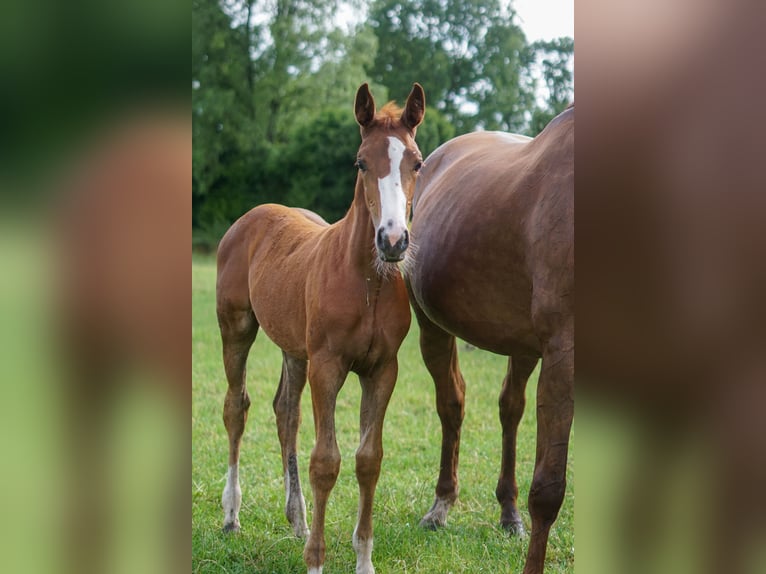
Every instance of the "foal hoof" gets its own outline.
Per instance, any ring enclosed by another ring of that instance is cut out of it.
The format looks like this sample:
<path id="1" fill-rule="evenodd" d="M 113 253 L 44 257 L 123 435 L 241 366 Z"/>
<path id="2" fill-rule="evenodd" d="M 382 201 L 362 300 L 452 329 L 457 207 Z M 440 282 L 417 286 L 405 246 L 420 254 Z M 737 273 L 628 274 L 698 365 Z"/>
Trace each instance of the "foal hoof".
<path id="1" fill-rule="evenodd" d="M 233 523 L 228 523 L 223 525 L 222 531 L 225 533 L 239 533 L 240 531 L 240 524 L 237 522 L 231 522 Z"/>

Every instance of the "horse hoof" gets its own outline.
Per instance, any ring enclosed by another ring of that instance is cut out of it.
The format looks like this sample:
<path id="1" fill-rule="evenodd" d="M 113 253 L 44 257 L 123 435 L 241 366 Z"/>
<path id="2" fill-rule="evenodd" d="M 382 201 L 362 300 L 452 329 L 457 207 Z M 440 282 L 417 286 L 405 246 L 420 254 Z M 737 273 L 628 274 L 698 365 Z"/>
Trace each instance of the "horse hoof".
<path id="1" fill-rule="evenodd" d="M 446 526 L 447 516 L 450 509 L 454 502 L 444 499 L 437 498 L 429 511 L 424 516 L 420 522 L 420 526 L 426 529 L 433 530 Z"/>
<path id="2" fill-rule="evenodd" d="M 420 527 L 425 529 L 434 531 L 440 528 L 445 526 L 445 524 L 434 520 L 427 517 L 424 517 L 419 524 Z"/>
<path id="3" fill-rule="evenodd" d="M 516 536 L 521 537 L 525 536 L 526 532 L 523 523 L 519 520 L 517 521 L 512 521 L 505 523 L 501 523 L 502 528 L 508 532 L 512 536 Z"/>
<path id="4" fill-rule="evenodd" d="M 239 533 L 240 531 L 240 527 L 239 523 L 235 522 L 231 523 L 228 523 L 223 525 L 222 531 L 225 533 Z"/>

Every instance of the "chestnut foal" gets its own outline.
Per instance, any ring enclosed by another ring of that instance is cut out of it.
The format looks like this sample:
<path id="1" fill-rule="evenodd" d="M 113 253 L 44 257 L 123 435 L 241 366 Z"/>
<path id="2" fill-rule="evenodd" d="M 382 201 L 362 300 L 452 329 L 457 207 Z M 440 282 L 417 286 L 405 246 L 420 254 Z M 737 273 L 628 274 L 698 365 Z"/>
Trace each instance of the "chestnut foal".
<path id="1" fill-rule="evenodd" d="M 222 239 L 218 251 L 217 312 L 223 343 L 223 359 L 229 386 L 224 405 L 224 420 L 229 439 L 228 479 L 223 493 L 224 531 L 238 530 L 241 495 L 238 474 L 240 444 L 250 403 L 245 382 L 246 358 L 260 326 L 283 351 L 283 370 L 274 402 L 284 469 L 287 517 L 297 537 L 308 536 L 303 555 L 310 574 L 321 573 L 325 557 L 324 525 L 326 504 L 340 470 L 340 454 L 336 441 L 334 417 L 336 398 L 350 370 L 358 374 L 361 383 L 360 444 L 356 454 L 356 473 L 360 494 L 358 518 L 353 535 L 357 574 L 374 574 L 371 558 L 373 541 L 372 506 L 382 458 L 382 429 L 384 416 L 398 373 L 397 352 L 411 324 L 407 292 L 396 262 L 403 261 L 410 241 L 407 226 L 415 181 L 423 160 L 413 137 L 426 109 L 423 88 L 415 83 L 403 110 L 390 103 L 377 112 L 366 83 L 356 93 L 355 112 L 362 139 L 356 162 L 358 173 L 353 202 L 345 217 L 331 226 L 305 211 L 272 204 L 257 206 L 235 222 Z M 300 417 L 300 400 L 307 376 L 311 390 L 316 440 L 310 459 L 309 475 L 315 501 L 310 533 L 298 474 L 296 440 Z"/>

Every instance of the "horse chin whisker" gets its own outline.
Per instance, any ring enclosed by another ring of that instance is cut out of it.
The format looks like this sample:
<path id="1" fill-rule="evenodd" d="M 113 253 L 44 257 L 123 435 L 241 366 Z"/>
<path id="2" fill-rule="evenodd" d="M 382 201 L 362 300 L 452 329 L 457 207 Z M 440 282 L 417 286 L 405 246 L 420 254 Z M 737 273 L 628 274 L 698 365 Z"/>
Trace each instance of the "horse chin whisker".
<path id="1" fill-rule="evenodd" d="M 397 263 L 399 270 L 403 277 L 407 277 L 414 269 L 416 262 L 417 253 L 419 248 L 417 244 L 413 241 L 410 235 L 410 242 L 404 258 L 401 262 Z"/>
<path id="2" fill-rule="evenodd" d="M 380 257 L 376 247 L 372 247 L 373 259 L 373 266 L 378 276 L 384 279 L 390 279 L 398 274 L 405 277 L 414 270 L 416 263 L 416 257 L 419 247 L 410 233 L 409 244 L 404 257 L 401 261 L 395 262 L 389 262 L 384 260 Z"/>
<path id="3" fill-rule="evenodd" d="M 377 275 L 382 278 L 387 280 L 393 278 L 399 274 L 399 263 L 395 262 L 388 262 L 381 259 L 375 247 L 373 245 L 373 267 Z"/>

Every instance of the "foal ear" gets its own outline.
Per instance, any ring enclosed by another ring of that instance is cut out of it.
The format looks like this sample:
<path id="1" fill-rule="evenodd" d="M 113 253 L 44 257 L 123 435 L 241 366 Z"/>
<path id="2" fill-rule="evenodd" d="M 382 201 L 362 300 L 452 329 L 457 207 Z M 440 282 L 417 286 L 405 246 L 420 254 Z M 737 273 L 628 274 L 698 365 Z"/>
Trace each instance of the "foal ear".
<path id="1" fill-rule="evenodd" d="M 357 123 L 362 127 L 366 127 L 371 123 L 375 116 L 375 102 L 369 90 L 368 84 L 364 83 L 358 89 L 355 100 L 355 115 Z"/>
<path id="2" fill-rule="evenodd" d="M 410 129 L 414 133 L 416 128 L 422 121 L 425 111 L 425 97 L 423 88 L 420 84 L 414 83 L 411 91 L 407 99 L 406 105 L 401 117 L 402 123 Z"/>

